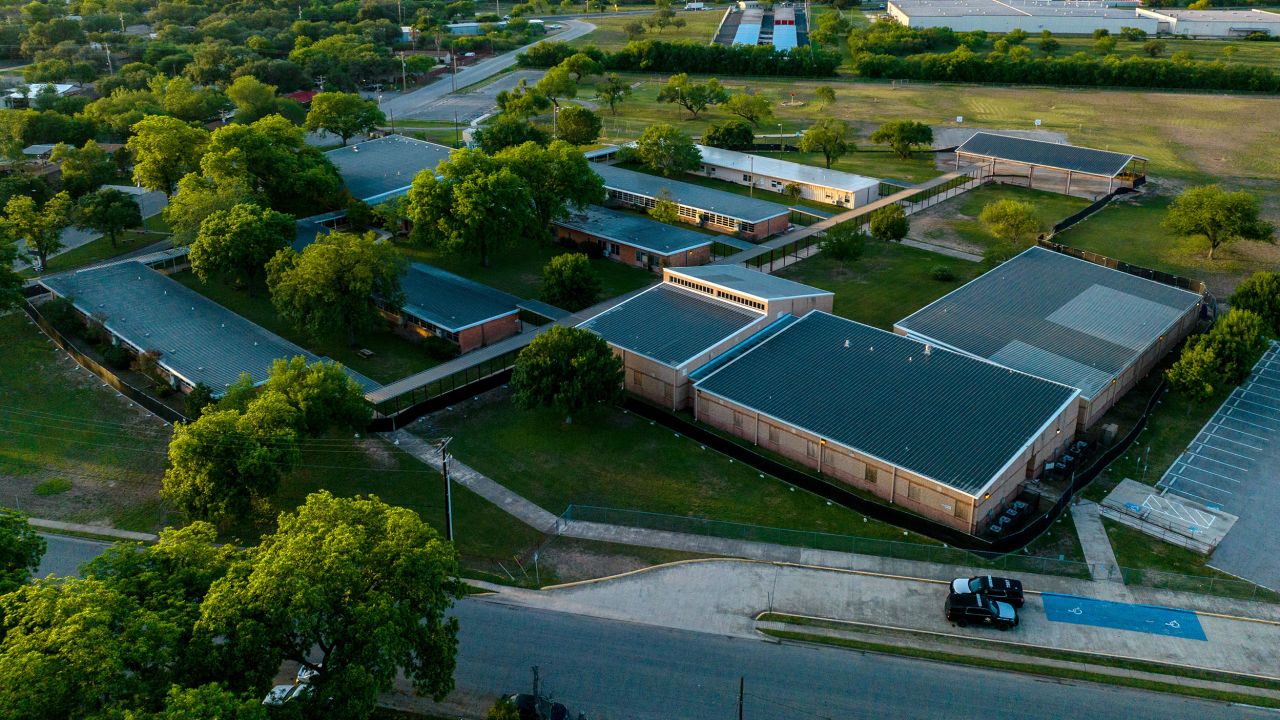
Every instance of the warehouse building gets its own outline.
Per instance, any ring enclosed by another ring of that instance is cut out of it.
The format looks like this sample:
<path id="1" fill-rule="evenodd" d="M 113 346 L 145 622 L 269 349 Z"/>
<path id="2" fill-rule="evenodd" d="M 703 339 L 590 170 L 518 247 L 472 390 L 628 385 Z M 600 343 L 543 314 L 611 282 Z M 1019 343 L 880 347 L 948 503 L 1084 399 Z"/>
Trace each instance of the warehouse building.
<path id="1" fill-rule="evenodd" d="M 697 381 L 694 387 L 696 419 L 928 518 L 970 534 L 983 532 L 1037 471 L 1071 441 L 1076 424 L 1077 392 L 1068 387 L 821 312 L 811 312 Z"/>
<path id="2" fill-rule="evenodd" d="M 448 159 L 452 150 L 441 145 L 394 134 L 327 151 L 325 155 L 336 167 L 346 189 L 353 198 L 374 205 L 406 194 L 417 174 L 426 169 L 434 170 L 440 163 Z"/>
<path id="3" fill-rule="evenodd" d="M 895 332 L 913 339 L 989 361 L 1080 390 L 1078 420 L 1081 430 L 1090 426 L 1190 332 L 1198 318 L 1203 298 L 1197 294 L 1039 247 L 1031 248 L 895 324 Z"/>
<path id="4" fill-rule="evenodd" d="M 1033 35 L 1047 29 L 1054 35 L 1089 35 L 1098 29 L 1105 29 L 1117 36 L 1126 27 L 1140 29 L 1151 35 L 1157 34 L 1157 19 L 1139 15 L 1131 4 L 1107 0 L 890 0 L 887 4 L 888 14 L 899 23 L 914 28 L 948 27 L 956 31 L 984 31 L 990 33 L 1007 33 L 1019 28 Z"/>
<path id="5" fill-rule="evenodd" d="M 663 268 L 703 265 L 711 261 L 711 247 L 715 237 L 691 230 L 662 223 L 638 214 L 619 211 L 597 206 L 588 206 L 583 212 L 571 214 L 568 218 L 553 221 L 554 231 L 557 237 L 577 245 L 597 248 L 603 256 L 614 261 L 658 272 Z"/>
<path id="6" fill-rule="evenodd" d="M 41 278 L 39 282 L 56 296 L 69 299 L 82 316 L 96 319 L 110 333 L 114 344 L 121 345 L 135 355 L 154 350 L 159 352 L 158 365 L 173 387 L 185 392 L 202 382 L 218 396 L 243 373 L 248 373 L 256 383 L 264 382 L 275 359 L 303 356 L 309 363 L 325 360 L 249 321 L 140 262 L 130 261 Z M 368 391 L 377 388 L 378 384 L 347 368 L 347 372 Z"/>
<path id="7" fill-rule="evenodd" d="M 1138 8 L 1138 16 L 1154 19 L 1157 23 L 1157 33 L 1195 38 L 1242 38 L 1257 34 L 1269 36 L 1280 36 L 1280 13 L 1261 9 L 1233 10 L 1195 10 L 1167 8 Z"/>
<path id="8" fill-rule="evenodd" d="M 592 167 L 603 180 L 609 198 L 622 205 L 646 210 L 654 208 L 658 199 L 665 198 L 677 203 L 679 220 L 727 234 L 733 234 L 757 241 L 785 231 L 790 225 L 790 208 L 774 203 L 595 162 Z"/>
<path id="9" fill-rule="evenodd" d="M 969 164 L 980 165 L 980 177 L 1052 192 L 1095 198 L 1121 187 L 1134 188 L 1145 183 L 1147 158 L 1130 154 L 1113 152 L 995 133 L 977 132 L 956 149 L 956 168 Z"/>
<path id="10" fill-rule="evenodd" d="M 379 303 L 380 309 L 386 317 L 399 321 L 401 328 L 421 337 L 438 337 L 457 345 L 462 354 L 499 341 L 520 333 L 519 298 L 426 264 L 411 263 L 399 279 L 404 301 L 400 308 L 389 307 Z"/>
<path id="11" fill-rule="evenodd" d="M 731 355 L 744 343 L 755 342 L 814 309 L 831 310 L 833 299 L 832 293 L 737 266 L 708 266 L 696 268 L 665 269 L 662 283 L 579 325 L 602 336 L 623 361 L 625 373 L 624 385 L 628 391 L 668 408 L 681 409 L 690 404 L 694 373 L 726 354 Z"/>
<path id="12" fill-rule="evenodd" d="M 787 161 L 774 157 L 750 154 L 702 145 L 696 145 L 702 156 L 700 171 L 705 176 L 782 194 L 790 184 L 800 188 L 802 198 L 849 208 L 865 205 L 879 198 L 879 180 L 850 173 Z"/>

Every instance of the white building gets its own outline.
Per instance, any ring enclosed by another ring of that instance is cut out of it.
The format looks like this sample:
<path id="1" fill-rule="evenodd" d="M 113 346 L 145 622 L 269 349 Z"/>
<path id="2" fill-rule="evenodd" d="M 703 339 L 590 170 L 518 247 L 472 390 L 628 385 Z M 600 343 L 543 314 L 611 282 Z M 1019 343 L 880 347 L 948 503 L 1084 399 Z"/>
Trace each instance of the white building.
<path id="1" fill-rule="evenodd" d="M 1156 19 L 1158 33 L 1189 37 L 1212 38 L 1244 37 L 1256 33 L 1274 36 L 1280 35 L 1280 14 L 1259 9 L 1239 10 L 1140 9 L 1136 10 L 1140 16 Z"/>
<path id="2" fill-rule="evenodd" d="M 701 145 L 696 145 L 702 156 L 701 166 L 697 174 L 779 193 L 784 192 L 786 187 L 793 184 L 800 188 L 802 198 L 833 205 L 851 208 L 867 204 L 879 198 L 879 180 L 850 173 L 787 161 L 774 157 L 750 154 Z"/>
<path id="3" fill-rule="evenodd" d="M 1095 29 L 1105 29 L 1116 35 L 1125 27 L 1140 29 L 1152 35 L 1156 35 L 1158 23 L 1156 18 L 1139 15 L 1133 6 L 1123 7 L 1121 2 L 1113 0 L 888 0 L 887 12 L 895 21 L 913 28 L 947 27 L 959 32 L 980 30 L 992 33 L 1005 33 L 1018 29 L 1034 35 L 1046 30 L 1058 35 L 1090 35 Z"/>

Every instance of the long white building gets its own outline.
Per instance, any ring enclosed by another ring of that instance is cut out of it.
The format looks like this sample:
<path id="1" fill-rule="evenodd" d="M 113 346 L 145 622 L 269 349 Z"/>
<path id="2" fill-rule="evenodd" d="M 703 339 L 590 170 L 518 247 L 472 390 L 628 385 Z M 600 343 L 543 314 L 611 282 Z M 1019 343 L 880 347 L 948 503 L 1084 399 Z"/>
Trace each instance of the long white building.
<path id="1" fill-rule="evenodd" d="M 696 174 L 780 193 L 790 184 L 800 188 L 802 198 L 843 207 L 852 208 L 870 203 L 879 197 L 879 180 L 850 173 L 782 160 L 764 155 L 756 155 L 702 145 L 696 145 L 702 156 L 700 169 Z"/>
<path id="2" fill-rule="evenodd" d="M 1244 37 L 1256 33 L 1274 36 L 1280 35 L 1280 13 L 1258 9 L 1240 10 L 1216 10 L 1154 9 L 1138 8 L 1137 13 L 1141 16 L 1156 19 L 1159 33 L 1196 38 L 1219 38 Z"/>
<path id="3" fill-rule="evenodd" d="M 1007 33 L 1018 28 L 1034 35 L 1046 30 L 1058 35 L 1088 35 L 1100 27 L 1118 35 L 1123 27 L 1142 29 L 1152 36 L 1157 33 L 1158 19 L 1139 15 L 1133 6 L 1125 7 L 1111 0 L 890 0 L 887 5 L 889 15 L 901 24 L 914 28 L 948 27 L 958 32 L 981 30 L 992 33 Z"/>

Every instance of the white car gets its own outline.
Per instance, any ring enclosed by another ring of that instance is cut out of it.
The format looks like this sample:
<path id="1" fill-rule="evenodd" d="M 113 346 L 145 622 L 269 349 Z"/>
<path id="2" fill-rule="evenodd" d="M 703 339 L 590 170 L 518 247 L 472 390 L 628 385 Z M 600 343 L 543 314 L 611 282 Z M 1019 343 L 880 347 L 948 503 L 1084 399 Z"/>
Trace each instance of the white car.
<path id="1" fill-rule="evenodd" d="M 314 688 L 310 684 L 299 683 L 291 685 L 278 685 L 272 688 L 262 702 L 264 706 L 279 707 L 286 703 L 313 692 Z"/>

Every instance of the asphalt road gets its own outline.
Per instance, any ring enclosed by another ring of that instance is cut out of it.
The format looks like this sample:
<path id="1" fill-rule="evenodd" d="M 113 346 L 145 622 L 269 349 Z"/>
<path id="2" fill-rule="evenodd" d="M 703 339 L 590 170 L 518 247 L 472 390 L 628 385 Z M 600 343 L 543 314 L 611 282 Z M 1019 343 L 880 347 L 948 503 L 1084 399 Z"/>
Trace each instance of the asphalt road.
<path id="1" fill-rule="evenodd" d="M 47 540 L 47 550 L 41 561 L 37 576 L 44 577 L 53 574 L 61 576 L 78 576 L 78 570 L 81 565 L 96 557 L 109 547 L 112 543 L 59 535 L 41 534 Z"/>
<path id="2" fill-rule="evenodd" d="M 384 113 L 403 119 L 429 117 L 430 109 L 441 99 L 453 92 L 454 83 L 446 76 L 429 85 L 406 94 L 384 100 L 380 106 Z M 538 42 L 534 42 L 507 53 L 483 60 L 471 66 L 460 69 L 456 75 L 456 87 L 460 90 L 483 81 L 516 63 L 517 55 Z M 546 39 L 569 41 L 595 30 L 595 25 L 579 20 L 565 20 L 565 29 Z"/>
<path id="3" fill-rule="evenodd" d="M 802 720 L 806 718 L 897 720 L 996 715 L 1024 719 L 1100 718 L 1124 716 L 1126 720 L 1186 718 L 1276 718 L 1270 711 L 1106 686 L 1068 683 L 1015 674 L 820 647 L 772 643 L 646 626 L 499 604 L 478 597 L 462 601 L 456 610 L 462 626 L 457 674 L 457 699 L 491 700 L 501 692 L 529 692 L 532 666 L 539 666 L 543 688 L 575 714 L 583 712 L 592 720 L 699 718 L 735 718 L 739 677 L 745 678 L 744 717 L 750 720 Z"/>

